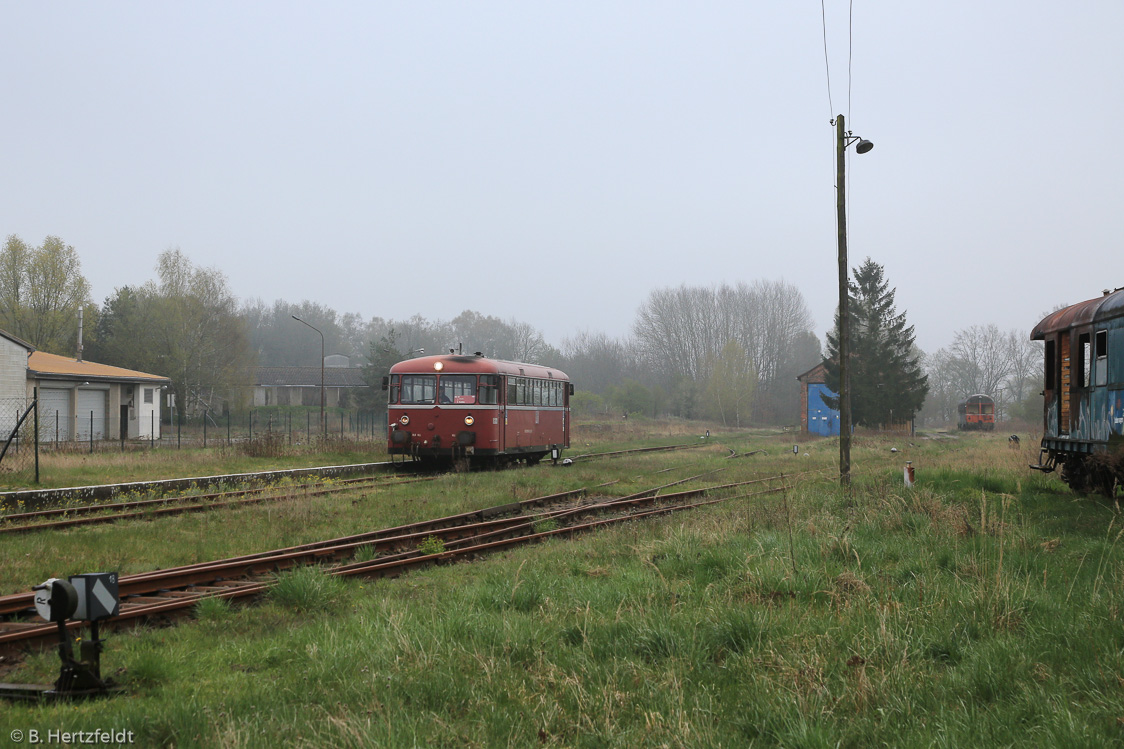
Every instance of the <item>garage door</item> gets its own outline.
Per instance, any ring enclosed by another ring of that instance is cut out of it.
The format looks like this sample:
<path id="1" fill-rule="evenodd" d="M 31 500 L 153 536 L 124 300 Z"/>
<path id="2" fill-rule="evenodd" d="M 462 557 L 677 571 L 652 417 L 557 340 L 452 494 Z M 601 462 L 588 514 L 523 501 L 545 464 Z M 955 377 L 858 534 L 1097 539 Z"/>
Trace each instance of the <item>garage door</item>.
<path id="1" fill-rule="evenodd" d="M 44 441 L 64 441 L 69 439 L 71 420 L 69 408 L 71 389 L 50 389 L 42 388 L 38 390 L 39 408 L 40 439 Z"/>
<path id="2" fill-rule="evenodd" d="M 94 440 L 104 439 L 106 432 L 106 408 L 108 392 L 103 390 L 79 390 L 77 394 L 76 435 L 79 440 L 90 440 L 92 427 Z"/>

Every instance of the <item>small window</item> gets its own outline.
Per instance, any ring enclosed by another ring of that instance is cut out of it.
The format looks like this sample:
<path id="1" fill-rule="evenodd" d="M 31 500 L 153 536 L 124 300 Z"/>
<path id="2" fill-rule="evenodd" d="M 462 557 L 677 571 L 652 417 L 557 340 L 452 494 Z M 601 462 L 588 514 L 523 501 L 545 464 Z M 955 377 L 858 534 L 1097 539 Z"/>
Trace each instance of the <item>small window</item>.
<path id="1" fill-rule="evenodd" d="M 1099 387 L 1107 385 L 1108 354 L 1107 350 L 1108 346 L 1108 330 L 1102 330 L 1096 332 L 1095 343 L 1095 384 Z"/>
<path id="2" fill-rule="evenodd" d="M 152 404 L 154 397 L 154 389 L 150 388 L 144 388 L 143 396 L 143 400 L 145 404 Z"/>
<path id="3" fill-rule="evenodd" d="M 401 375 L 392 375 L 390 378 L 388 401 L 389 404 L 396 404 L 399 402 L 399 398 L 401 382 Z"/>

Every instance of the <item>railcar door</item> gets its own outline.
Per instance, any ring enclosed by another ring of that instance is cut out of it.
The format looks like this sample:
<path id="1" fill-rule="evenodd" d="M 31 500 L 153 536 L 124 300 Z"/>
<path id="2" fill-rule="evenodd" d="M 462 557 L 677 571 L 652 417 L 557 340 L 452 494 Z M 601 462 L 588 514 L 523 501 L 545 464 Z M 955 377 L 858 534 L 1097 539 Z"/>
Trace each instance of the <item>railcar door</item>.
<path id="1" fill-rule="evenodd" d="M 506 429 L 508 420 L 507 409 L 509 403 L 508 394 L 508 377 L 499 375 L 498 410 L 496 413 L 497 421 L 496 425 L 498 438 L 497 448 L 500 453 L 506 452 L 507 448 L 507 440 Z"/>
<path id="2" fill-rule="evenodd" d="M 1059 413 L 1058 434 L 1068 434 L 1070 430 L 1070 404 L 1071 374 L 1070 335 L 1068 331 L 1063 331 L 1058 337 L 1060 348 L 1060 357 L 1061 373 L 1059 385 Z"/>

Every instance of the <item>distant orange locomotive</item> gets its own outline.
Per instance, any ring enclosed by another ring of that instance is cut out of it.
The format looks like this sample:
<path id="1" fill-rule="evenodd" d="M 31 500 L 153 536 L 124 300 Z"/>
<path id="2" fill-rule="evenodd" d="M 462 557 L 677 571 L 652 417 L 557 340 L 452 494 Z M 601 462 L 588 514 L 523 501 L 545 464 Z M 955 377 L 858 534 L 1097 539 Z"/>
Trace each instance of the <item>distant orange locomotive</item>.
<path id="1" fill-rule="evenodd" d="M 489 359 L 481 355 L 443 355 L 414 358 L 394 365 L 382 385 L 388 392 L 388 453 L 423 461 L 468 459 L 503 464 L 521 460 L 533 465 L 549 454 L 556 458 L 570 443 L 569 399 L 574 389 L 565 372 L 539 365 Z"/>

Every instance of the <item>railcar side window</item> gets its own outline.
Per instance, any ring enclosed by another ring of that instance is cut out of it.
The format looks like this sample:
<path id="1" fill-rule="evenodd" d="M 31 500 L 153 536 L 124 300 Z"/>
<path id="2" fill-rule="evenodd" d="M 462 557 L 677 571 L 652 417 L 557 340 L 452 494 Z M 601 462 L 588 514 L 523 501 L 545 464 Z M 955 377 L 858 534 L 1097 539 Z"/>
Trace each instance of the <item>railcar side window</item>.
<path id="1" fill-rule="evenodd" d="M 476 375 L 453 375 L 445 374 L 440 377 L 440 390 L 439 399 L 441 404 L 471 405 L 476 403 Z"/>
<path id="2" fill-rule="evenodd" d="M 1091 364 L 1092 364 L 1091 351 L 1091 342 L 1089 333 L 1081 333 L 1078 339 L 1079 364 L 1080 370 L 1076 379 L 1079 387 L 1087 388 L 1090 384 Z"/>
<path id="3" fill-rule="evenodd" d="M 401 387 L 401 404 L 432 404 L 436 402 L 436 375 L 403 375 Z"/>
<path id="4" fill-rule="evenodd" d="M 499 383 L 499 376 L 495 375 L 481 375 L 479 379 L 479 394 L 478 392 L 479 403 L 485 405 L 493 405 L 497 404 Z"/>
<path id="5" fill-rule="evenodd" d="M 1104 387 L 1107 383 L 1107 366 L 1108 330 L 1102 330 L 1096 332 L 1095 343 L 1096 370 L 1095 377 L 1095 385 Z"/>
<path id="6" fill-rule="evenodd" d="M 1055 355 L 1055 340 L 1045 340 L 1045 361 L 1044 386 L 1046 390 L 1053 390 L 1055 387 L 1055 372 L 1056 368 Z"/>
<path id="7" fill-rule="evenodd" d="M 398 403 L 400 388 L 400 375 L 392 375 L 390 379 L 390 383 L 388 399 L 388 404 L 396 404 Z"/>

